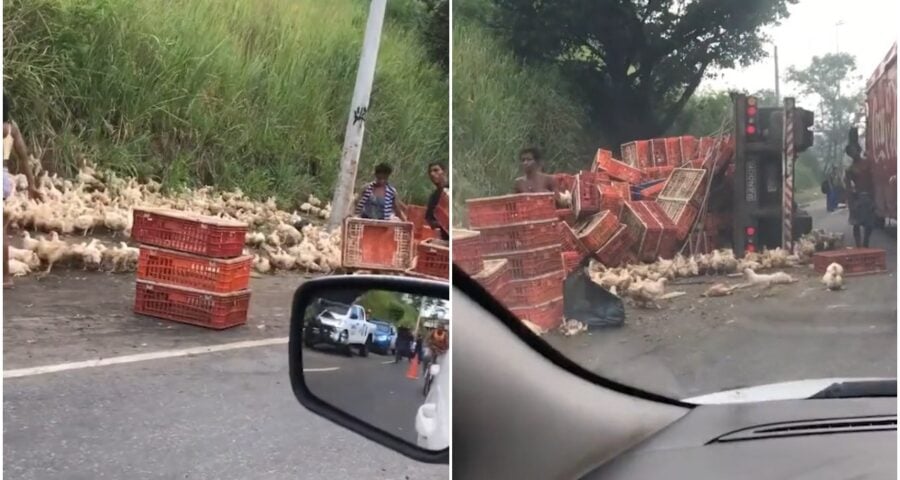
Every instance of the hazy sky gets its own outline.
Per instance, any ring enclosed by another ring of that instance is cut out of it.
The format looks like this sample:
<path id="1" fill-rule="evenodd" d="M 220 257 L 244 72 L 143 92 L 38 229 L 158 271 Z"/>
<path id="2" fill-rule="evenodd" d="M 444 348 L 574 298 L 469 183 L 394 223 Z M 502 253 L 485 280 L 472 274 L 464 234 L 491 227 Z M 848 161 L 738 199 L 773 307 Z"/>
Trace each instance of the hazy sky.
<path id="1" fill-rule="evenodd" d="M 856 56 L 858 72 L 864 82 L 876 68 L 897 38 L 898 24 L 898 0 L 801 0 L 798 4 L 790 7 L 791 16 L 776 27 L 770 27 L 766 31 L 778 47 L 779 65 L 781 72 L 781 95 L 791 94 L 795 87 L 785 81 L 785 72 L 789 66 L 806 67 L 814 55 L 821 55 L 838 50 Z M 763 88 L 774 89 L 774 64 L 769 46 L 769 57 L 754 65 L 743 69 L 727 71 L 719 78 L 704 81 L 700 88 L 720 89 L 735 88 L 752 92 Z M 839 21 L 844 24 L 836 27 Z"/>

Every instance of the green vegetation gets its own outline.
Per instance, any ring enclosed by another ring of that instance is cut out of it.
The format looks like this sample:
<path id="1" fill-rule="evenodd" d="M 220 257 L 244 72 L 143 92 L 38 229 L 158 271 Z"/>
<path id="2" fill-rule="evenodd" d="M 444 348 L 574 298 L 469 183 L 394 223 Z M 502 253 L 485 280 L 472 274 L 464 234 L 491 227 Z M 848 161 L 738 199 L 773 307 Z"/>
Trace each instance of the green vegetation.
<path id="1" fill-rule="evenodd" d="M 390 322 L 399 327 L 415 328 L 418 316 L 418 309 L 413 305 L 406 301 L 396 292 L 380 290 L 372 290 L 364 294 L 358 303 L 371 312 L 371 316 L 375 319 Z"/>
<path id="2" fill-rule="evenodd" d="M 545 154 L 545 171 L 570 171 L 588 165 L 593 150 L 599 146 L 599 140 L 590 136 L 584 111 L 568 92 L 568 88 L 560 75 L 551 67 L 534 68 L 519 63 L 482 22 L 484 12 L 477 10 L 480 2 L 456 0 L 454 6 L 452 66 L 454 87 L 453 102 L 453 181 L 454 223 L 463 224 L 465 199 L 510 193 L 513 179 L 519 174 L 518 150 L 527 146 L 538 145 Z"/>
<path id="3" fill-rule="evenodd" d="M 160 178 L 167 187 L 208 184 L 227 189 L 238 187 L 255 196 L 278 195 L 279 200 L 289 204 L 311 192 L 328 199 L 335 180 L 368 7 L 357 0 L 285 0 L 164 2 L 131 0 L 4 0 L 4 85 L 13 101 L 12 115 L 32 144 L 43 146 L 42 160 L 49 169 L 71 174 L 82 157 L 125 174 Z M 359 175 L 360 182 L 369 181 L 374 164 L 385 161 L 395 166 L 395 182 L 408 201 L 423 203 L 430 189 L 424 169 L 430 159 L 446 160 L 448 141 L 447 76 L 425 48 L 419 21 L 412 20 L 423 10 L 414 0 L 393 0 L 385 24 Z"/>

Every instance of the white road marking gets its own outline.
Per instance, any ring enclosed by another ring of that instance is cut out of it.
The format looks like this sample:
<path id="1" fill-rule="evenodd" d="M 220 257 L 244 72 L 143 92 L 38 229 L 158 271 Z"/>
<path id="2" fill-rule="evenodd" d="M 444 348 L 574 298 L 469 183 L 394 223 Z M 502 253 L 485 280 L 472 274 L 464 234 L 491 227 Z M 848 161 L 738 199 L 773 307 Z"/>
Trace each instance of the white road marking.
<path id="1" fill-rule="evenodd" d="M 279 337 L 260 340 L 245 341 L 216 345 L 145 353 L 59 364 L 24 368 L 3 371 L 3 379 L 24 377 L 73 370 L 123 364 L 212 353 L 248 348 L 286 344 L 288 343 L 288 337 Z M 339 367 L 330 367 L 314 369 L 304 369 L 304 371 L 330 371 L 339 369 Z"/>
<path id="2" fill-rule="evenodd" d="M 303 369 L 304 373 L 315 372 L 326 372 L 340 370 L 340 367 L 324 367 L 320 368 L 305 368 Z"/>
<path id="3" fill-rule="evenodd" d="M 388 360 L 390 361 L 386 361 L 380 362 L 384 365 L 389 364 L 393 364 L 396 362 L 392 360 Z"/>

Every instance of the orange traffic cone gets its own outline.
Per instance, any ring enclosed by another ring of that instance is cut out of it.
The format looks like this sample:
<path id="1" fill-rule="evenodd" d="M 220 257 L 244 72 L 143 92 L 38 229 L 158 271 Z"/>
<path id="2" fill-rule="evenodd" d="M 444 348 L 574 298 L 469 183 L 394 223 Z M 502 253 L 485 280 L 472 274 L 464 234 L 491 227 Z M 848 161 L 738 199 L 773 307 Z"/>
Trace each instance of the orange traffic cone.
<path id="1" fill-rule="evenodd" d="M 411 361 L 408 369 L 406 373 L 406 377 L 414 380 L 418 378 L 419 362 L 418 356 L 415 354 Z"/>

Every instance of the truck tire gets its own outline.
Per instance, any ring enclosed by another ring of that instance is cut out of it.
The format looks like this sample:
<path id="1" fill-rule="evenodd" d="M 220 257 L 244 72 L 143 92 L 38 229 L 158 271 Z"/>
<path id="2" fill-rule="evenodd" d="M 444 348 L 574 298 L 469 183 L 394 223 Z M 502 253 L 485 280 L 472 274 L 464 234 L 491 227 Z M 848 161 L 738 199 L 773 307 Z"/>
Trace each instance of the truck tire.
<path id="1" fill-rule="evenodd" d="M 352 352 L 350 344 L 344 342 L 347 342 L 349 337 L 349 333 L 346 329 L 340 333 L 339 339 L 340 347 L 343 351 L 346 356 L 352 356 Z"/>
<path id="2" fill-rule="evenodd" d="M 371 342 L 371 336 L 367 336 L 365 342 L 359 346 L 359 355 L 362 357 L 367 357 L 369 352 L 369 346 Z"/>

